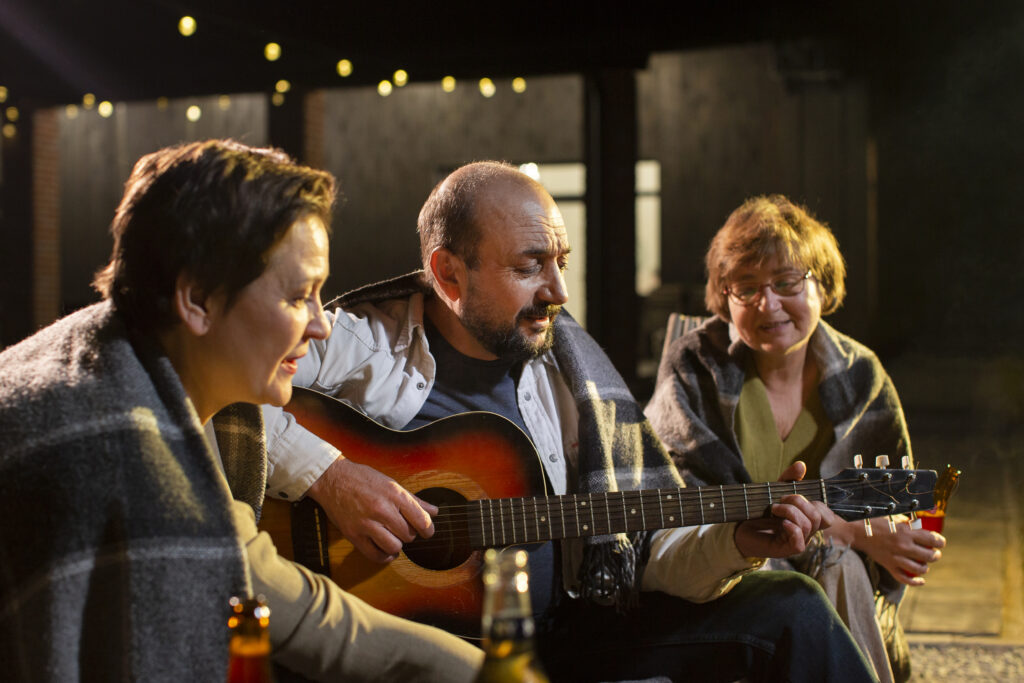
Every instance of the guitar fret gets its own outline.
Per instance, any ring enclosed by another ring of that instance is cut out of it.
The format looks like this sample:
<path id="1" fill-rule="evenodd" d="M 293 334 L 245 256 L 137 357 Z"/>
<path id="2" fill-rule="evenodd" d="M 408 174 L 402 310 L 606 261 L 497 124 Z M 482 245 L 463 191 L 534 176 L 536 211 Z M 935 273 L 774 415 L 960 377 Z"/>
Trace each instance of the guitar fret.
<path id="1" fill-rule="evenodd" d="M 706 523 L 704 511 L 704 506 L 702 492 L 702 488 L 698 487 L 697 489 L 699 505 L 701 516 L 701 522 L 702 524 Z"/>
<path id="2" fill-rule="evenodd" d="M 486 520 L 490 520 L 490 525 L 491 541 L 488 545 L 492 546 L 497 545 L 494 524 L 494 520 L 492 511 L 493 503 L 491 499 L 486 500 L 487 512 L 487 517 L 484 521 L 483 514 L 483 508 L 481 511 L 483 521 L 486 525 Z M 485 534 L 485 543 L 486 541 L 486 532 Z"/>
<path id="3" fill-rule="evenodd" d="M 562 500 L 566 497 L 562 496 L 558 496 L 558 515 L 562 520 L 562 539 L 569 537 L 565 531 L 565 509 L 562 504 Z"/>
<path id="4" fill-rule="evenodd" d="M 662 500 L 662 492 L 659 488 L 657 491 L 657 499 L 659 511 L 660 523 L 660 527 L 663 528 L 665 527 L 665 521 L 663 505 Z"/>
<path id="5" fill-rule="evenodd" d="M 577 494 L 573 494 L 573 510 L 575 515 L 576 523 L 577 530 L 576 531 L 577 536 L 582 536 L 581 530 L 579 509 L 580 505 L 579 498 Z"/>
<path id="6" fill-rule="evenodd" d="M 588 493 L 590 511 L 591 519 L 591 528 L 596 531 L 596 522 L 594 517 L 593 500 L 593 493 Z"/>
<path id="7" fill-rule="evenodd" d="M 506 533 L 505 527 L 504 518 L 501 507 L 502 503 L 500 502 L 504 499 L 499 499 L 498 504 L 498 518 L 500 522 L 501 528 L 501 532 L 502 546 L 507 546 Z"/>
<path id="8" fill-rule="evenodd" d="M 607 533 L 612 533 L 612 523 L 610 515 L 610 505 L 608 499 L 608 493 L 606 490 L 604 493 L 605 504 L 605 508 L 607 521 Z"/>
<path id="9" fill-rule="evenodd" d="M 514 507 L 515 499 L 509 499 L 509 509 L 508 516 L 511 528 L 511 536 L 512 540 L 511 544 L 515 544 L 518 542 Z"/>
<path id="10" fill-rule="evenodd" d="M 745 483 L 741 484 L 742 488 L 743 496 L 744 508 L 745 518 L 749 519 L 751 518 L 749 510 L 748 497 L 747 491 Z"/>
<path id="11" fill-rule="evenodd" d="M 768 496 L 768 504 L 769 506 L 773 504 L 772 493 L 771 483 L 767 482 L 765 484 Z"/>
<path id="12" fill-rule="evenodd" d="M 726 508 L 725 487 L 723 486 L 719 488 L 721 496 L 722 506 L 723 522 L 728 521 L 727 511 Z"/>
<path id="13" fill-rule="evenodd" d="M 537 510 L 537 495 L 534 498 L 534 525 L 537 529 L 537 540 L 540 541 L 541 539 L 541 514 Z"/>
<path id="14" fill-rule="evenodd" d="M 645 511 L 643 497 L 643 493 L 638 493 L 639 500 L 640 504 L 641 522 L 641 529 L 647 529 L 646 522 Z"/>
<path id="15" fill-rule="evenodd" d="M 683 488 L 676 488 L 677 501 L 679 506 L 680 522 L 680 526 L 685 526 L 685 517 L 683 505 Z"/>
<path id="16" fill-rule="evenodd" d="M 824 480 L 819 480 L 819 483 L 821 495 L 821 501 L 827 505 L 828 501 L 825 482 Z"/>
<path id="17" fill-rule="evenodd" d="M 623 517 L 623 530 L 624 532 L 629 530 L 628 519 L 628 513 L 626 507 L 625 495 L 621 491 L 618 495 L 622 503 Z"/>

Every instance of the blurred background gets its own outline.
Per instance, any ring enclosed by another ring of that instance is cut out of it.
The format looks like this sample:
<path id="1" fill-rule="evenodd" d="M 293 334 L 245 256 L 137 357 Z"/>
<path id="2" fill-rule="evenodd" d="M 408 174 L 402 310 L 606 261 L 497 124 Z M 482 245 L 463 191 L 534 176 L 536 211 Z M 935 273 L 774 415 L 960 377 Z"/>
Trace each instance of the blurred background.
<path id="1" fill-rule="evenodd" d="M 97 300 L 88 283 L 110 253 L 109 223 L 131 166 L 140 155 L 175 142 L 221 136 L 276 147 L 338 176 L 342 197 L 335 215 L 328 296 L 418 267 L 416 216 L 429 191 L 447 172 L 468 161 L 491 158 L 512 162 L 545 183 L 564 213 L 573 245 L 569 308 L 601 343 L 642 401 L 649 397 L 670 311 L 703 315 L 703 250 L 731 210 L 752 194 L 782 193 L 806 205 L 835 231 L 849 268 L 847 303 L 829 322 L 878 351 L 904 401 L 919 461 L 936 468 L 952 460 L 965 469 L 964 495 L 969 495 L 972 469 L 1012 483 L 999 496 L 1019 497 L 1024 386 L 1024 230 L 1019 206 L 1024 184 L 1024 87 L 1024 4 L 1015 0 L 902 2 L 532 2 L 199 2 L 151 0 L 2 0 L 0 9 L 0 347 L 16 342 L 59 316 Z M 1019 525 L 1006 532 L 1019 541 Z"/>

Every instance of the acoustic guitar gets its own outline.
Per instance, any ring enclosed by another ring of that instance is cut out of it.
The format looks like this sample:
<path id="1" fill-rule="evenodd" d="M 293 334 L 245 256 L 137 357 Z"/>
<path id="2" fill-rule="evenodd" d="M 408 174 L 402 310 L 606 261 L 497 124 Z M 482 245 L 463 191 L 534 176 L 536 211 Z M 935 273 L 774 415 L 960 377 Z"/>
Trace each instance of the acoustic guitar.
<path id="1" fill-rule="evenodd" d="M 528 437 L 514 423 L 497 414 L 481 412 L 458 414 L 410 431 L 398 431 L 382 426 L 341 401 L 307 389 L 296 388 L 286 409 L 300 424 L 345 453 L 358 454 L 357 461 L 383 472 L 414 494 L 438 506 L 433 537 L 406 544 L 398 558 L 385 566 L 366 559 L 329 523 L 323 510 L 310 498 L 295 504 L 267 497 L 259 526 L 271 535 L 281 555 L 331 577 L 340 587 L 389 613 L 436 626 L 463 637 L 478 637 L 483 593 L 480 577 L 483 549 L 544 542 L 553 540 L 745 520 L 765 516 L 771 504 L 790 493 L 823 502 L 847 521 L 932 508 L 937 473 L 930 470 L 850 468 L 827 480 L 748 484 L 693 488 L 667 488 L 583 494 L 548 495 L 541 462 Z"/>

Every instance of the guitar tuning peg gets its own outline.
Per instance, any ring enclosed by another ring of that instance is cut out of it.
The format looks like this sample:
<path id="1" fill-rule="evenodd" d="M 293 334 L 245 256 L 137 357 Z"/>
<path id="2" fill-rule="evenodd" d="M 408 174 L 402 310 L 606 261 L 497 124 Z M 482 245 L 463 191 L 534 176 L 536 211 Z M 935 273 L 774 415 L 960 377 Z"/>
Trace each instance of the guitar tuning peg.
<path id="1" fill-rule="evenodd" d="M 863 456 L 860 454 L 855 454 L 853 458 L 854 467 L 858 469 L 863 468 Z"/>
<path id="2" fill-rule="evenodd" d="M 896 524 L 894 519 L 891 515 L 887 518 L 888 520 L 889 532 L 895 535 L 896 531 Z"/>
<path id="3" fill-rule="evenodd" d="M 873 536 L 873 532 L 870 519 L 864 519 L 865 533 L 867 537 Z"/>
<path id="4" fill-rule="evenodd" d="M 901 469 L 910 469 L 910 457 L 906 455 L 901 457 Z"/>
<path id="5" fill-rule="evenodd" d="M 889 464 L 889 459 L 887 455 L 878 455 L 875 460 L 875 464 L 877 468 L 887 468 Z"/>

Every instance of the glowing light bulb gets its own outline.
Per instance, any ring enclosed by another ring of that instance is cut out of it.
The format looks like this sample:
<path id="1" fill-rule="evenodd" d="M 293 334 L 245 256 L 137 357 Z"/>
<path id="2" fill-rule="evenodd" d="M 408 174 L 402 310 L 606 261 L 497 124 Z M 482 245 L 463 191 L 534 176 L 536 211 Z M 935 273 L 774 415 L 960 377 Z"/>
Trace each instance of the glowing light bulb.
<path id="1" fill-rule="evenodd" d="M 408 75 L 406 71 L 402 69 L 399 69 L 394 72 L 393 77 L 394 84 L 399 87 L 403 87 L 407 84 L 408 80 Z"/>
<path id="2" fill-rule="evenodd" d="M 512 88 L 514 92 L 519 93 L 523 93 L 526 89 L 527 85 L 525 79 L 521 77 L 513 78 L 512 84 Z"/>
<path id="3" fill-rule="evenodd" d="M 0 86 L 0 103 L 6 102 L 8 95 L 8 90 L 5 86 Z"/>
<path id="4" fill-rule="evenodd" d="M 3 124 L 2 133 L 5 138 L 11 139 L 15 137 L 17 130 L 15 125 L 11 123 Z"/>
<path id="5" fill-rule="evenodd" d="M 65 114 L 68 119 L 73 119 L 77 117 L 79 112 L 78 105 L 70 104 L 65 106 Z"/>
<path id="6" fill-rule="evenodd" d="M 107 101 L 103 101 L 99 103 L 97 110 L 100 115 L 104 118 L 109 118 L 113 114 L 114 108 L 111 102 Z"/>
<path id="7" fill-rule="evenodd" d="M 446 92 L 453 92 L 456 86 L 456 79 L 451 76 L 445 76 L 442 80 L 442 89 Z"/>
<path id="8" fill-rule="evenodd" d="M 341 77 L 346 77 L 350 76 L 353 70 L 353 66 L 351 61 L 347 59 L 342 59 L 338 61 L 336 66 L 337 72 Z"/>
<path id="9" fill-rule="evenodd" d="M 274 106 L 281 106 L 285 103 L 285 98 L 284 94 L 279 92 L 275 92 L 271 97 L 271 101 Z"/>
<path id="10" fill-rule="evenodd" d="M 385 97 L 389 96 L 392 92 L 393 88 L 391 82 L 387 80 L 382 80 L 378 85 L 378 92 L 381 96 Z"/>
<path id="11" fill-rule="evenodd" d="M 186 117 L 188 121 L 192 122 L 196 122 L 201 118 L 202 112 L 200 107 L 196 105 L 190 105 L 186 110 Z"/>
<path id="12" fill-rule="evenodd" d="M 87 93 L 83 96 L 82 101 L 83 107 L 87 109 L 91 109 L 95 103 L 95 95 L 91 93 Z"/>
<path id="13" fill-rule="evenodd" d="M 15 122 L 18 120 L 20 113 L 16 106 L 9 106 L 5 111 L 6 118 L 11 122 Z"/>
<path id="14" fill-rule="evenodd" d="M 492 80 L 486 77 L 479 80 L 479 90 L 484 97 L 489 98 L 495 94 L 496 88 Z"/>
<path id="15" fill-rule="evenodd" d="M 178 23 L 178 29 L 180 34 L 185 37 L 191 36 L 196 32 L 197 26 L 196 20 L 192 17 L 187 15 L 182 17 L 181 18 Z"/>
<path id="16" fill-rule="evenodd" d="M 226 111 L 230 108 L 231 102 L 230 96 L 226 95 L 220 95 L 218 98 L 218 106 L 222 111 Z"/>
<path id="17" fill-rule="evenodd" d="M 280 58 L 282 51 L 281 46 L 274 42 L 266 43 L 264 50 L 264 57 L 269 61 L 275 61 Z"/>
<path id="18" fill-rule="evenodd" d="M 286 93 L 291 89 L 291 85 L 289 81 L 284 79 L 276 81 L 275 88 L 276 93 Z"/>

